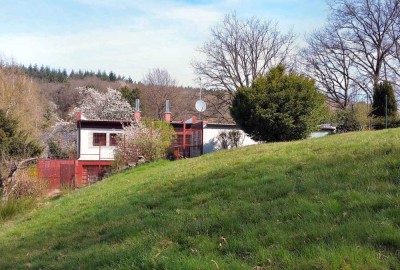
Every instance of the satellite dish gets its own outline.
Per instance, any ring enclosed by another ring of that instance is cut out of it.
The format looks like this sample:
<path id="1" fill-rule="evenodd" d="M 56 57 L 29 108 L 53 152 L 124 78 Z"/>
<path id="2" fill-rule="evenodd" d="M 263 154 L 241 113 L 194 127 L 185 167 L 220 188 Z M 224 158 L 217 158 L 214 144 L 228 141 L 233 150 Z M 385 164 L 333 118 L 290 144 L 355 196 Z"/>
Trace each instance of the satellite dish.
<path id="1" fill-rule="evenodd" d="M 202 100 L 198 100 L 195 105 L 196 110 L 199 112 L 204 112 L 206 109 L 206 103 Z"/>

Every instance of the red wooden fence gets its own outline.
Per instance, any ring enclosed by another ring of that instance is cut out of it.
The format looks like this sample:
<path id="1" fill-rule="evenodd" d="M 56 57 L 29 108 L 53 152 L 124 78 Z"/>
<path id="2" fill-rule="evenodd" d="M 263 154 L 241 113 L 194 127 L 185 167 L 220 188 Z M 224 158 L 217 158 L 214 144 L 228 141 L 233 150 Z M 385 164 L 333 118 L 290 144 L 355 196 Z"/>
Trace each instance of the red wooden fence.
<path id="1" fill-rule="evenodd" d="M 77 160 L 38 160 L 37 165 L 39 178 L 43 179 L 48 181 L 49 185 L 49 189 L 57 189 L 63 186 L 63 185 L 71 187 L 75 187 L 75 168 L 77 164 Z"/>

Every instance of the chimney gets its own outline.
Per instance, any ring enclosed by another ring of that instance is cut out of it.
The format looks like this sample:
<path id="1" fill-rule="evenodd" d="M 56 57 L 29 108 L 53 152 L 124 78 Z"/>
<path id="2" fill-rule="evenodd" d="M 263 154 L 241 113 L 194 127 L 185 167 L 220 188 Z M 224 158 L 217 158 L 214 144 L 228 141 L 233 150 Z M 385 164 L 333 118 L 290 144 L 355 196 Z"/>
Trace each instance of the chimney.
<path id="1" fill-rule="evenodd" d="M 192 116 L 191 118 L 192 122 L 192 124 L 195 124 L 197 121 L 197 117 L 196 116 Z"/>
<path id="2" fill-rule="evenodd" d="M 171 122 L 171 117 L 170 106 L 170 102 L 167 98 L 166 103 L 166 110 L 164 114 L 164 118 L 166 122 Z"/>
<path id="3" fill-rule="evenodd" d="M 141 113 L 140 110 L 140 100 L 138 99 L 136 99 L 134 114 L 134 120 L 135 122 L 139 122 L 140 120 Z"/>
<path id="4" fill-rule="evenodd" d="M 76 115 L 76 120 L 79 121 L 80 121 L 82 117 L 82 113 L 81 112 L 77 112 Z"/>

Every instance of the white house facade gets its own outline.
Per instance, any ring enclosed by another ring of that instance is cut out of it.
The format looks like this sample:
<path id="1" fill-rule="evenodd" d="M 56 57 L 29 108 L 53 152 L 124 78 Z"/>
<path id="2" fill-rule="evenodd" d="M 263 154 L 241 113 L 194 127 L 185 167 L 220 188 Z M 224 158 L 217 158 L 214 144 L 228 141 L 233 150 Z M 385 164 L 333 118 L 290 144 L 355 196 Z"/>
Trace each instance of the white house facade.
<path id="1" fill-rule="evenodd" d="M 252 139 L 236 125 L 234 124 L 229 124 L 209 123 L 205 123 L 203 127 L 203 152 L 204 154 L 213 152 L 219 150 L 219 147 L 217 137 L 218 137 L 220 133 L 225 132 L 233 131 L 234 130 L 238 130 L 242 132 L 243 136 L 243 138 L 241 146 L 244 146 L 256 144 L 258 143 Z"/>

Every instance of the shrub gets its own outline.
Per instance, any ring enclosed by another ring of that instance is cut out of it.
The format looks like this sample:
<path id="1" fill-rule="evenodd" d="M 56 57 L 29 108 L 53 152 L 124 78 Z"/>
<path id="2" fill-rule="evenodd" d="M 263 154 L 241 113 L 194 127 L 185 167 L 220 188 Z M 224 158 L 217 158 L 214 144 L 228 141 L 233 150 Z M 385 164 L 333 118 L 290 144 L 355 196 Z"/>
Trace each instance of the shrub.
<path id="1" fill-rule="evenodd" d="M 381 130 L 386 128 L 386 119 L 383 117 L 377 117 L 372 120 L 372 125 L 375 130 Z M 400 120 L 396 117 L 389 117 L 388 120 L 388 128 L 396 128 L 400 127 Z"/>
<path id="2" fill-rule="evenodd" d="M 114 168 L 119 168 L 124 163 L 137 163 L 140 157 L 142 157 L 147 161 L 153 161 L 157 159 L 165 157 L 170 146 L 176 135 L 174 129 L 169 123 L 157 120 L 147 119 L 142 119 L 142 121 L 131 125 L 124 128 L 124 135 L 118 141 L 115 153 L 115 157 Z"/>
<path id="3" fill-rule="evenodd" d="M 33 199 L 38 198 L 43 196 L 47 190 L 47 183 L 40 179 L 35 176 L 33 171 L 25 170 L 16 173 L 14 181 L 14 185 L 12 187 L 10 192 L 10 196 L 17 200 L 24 199 Z"/>
<path id="4" fill-rule="evenodd" d="M 35 204 L 33 199 L 23 199 L 17 200 L 13 198 L 9 198 L 8 200 L 0 202 L 0 221 L 3 221 L 8 219 L 16 215 L 17 214 L 33 208 Z"/>
<path id="5" fill-rule="evenodd" d="M 53 159 L 67 159 L 68 157 L 68 153 L 64 150 L 62 148 L 59 143 L 52 139 L 51 138 L 48 142 L 48 158 Z"/>
<path id="6" fill-rule="evenodd" d="M 321 122 L 326 113 L 325 98 L 321 93 L 319 93 L 314 81 L 302 75 L 291 72 L 287 74 L 283 65 L 276 68 L 272 68 L 267 75 L 261 76 L 254 80 L 251 87 L 247 87 L 239 88 L 236 92 L 232 103 L 231 114 L 234 119 L 239 126 L 254 139 L 258 141 L 288 141 L 306 138 Z"/>
<path id="7" fill-rule="evenodd" d="M 337 131 L 341 133 L 346 132 L 366 130 L 370 128 L 370 124 L 372 120 L 370 107 L 365 103 L 357 103 L 352 106 L 352 109 L 340 110 L 336 112 Z"/>

